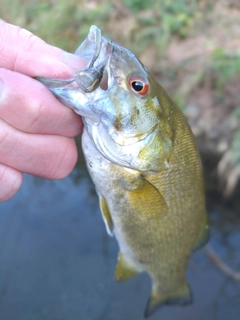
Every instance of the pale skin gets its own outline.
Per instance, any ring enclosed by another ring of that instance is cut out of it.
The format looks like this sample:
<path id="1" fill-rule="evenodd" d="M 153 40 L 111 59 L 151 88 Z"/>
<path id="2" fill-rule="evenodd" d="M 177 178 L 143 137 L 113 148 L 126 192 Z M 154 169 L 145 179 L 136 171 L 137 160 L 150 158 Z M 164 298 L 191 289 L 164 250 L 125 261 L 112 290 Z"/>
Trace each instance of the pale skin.
<path id="1" fill-rule="evenodd" d="M 70 174 L 77 161 L 77 150 L 74 139 L 82 130 L 81 118 L 71 110 L 60 103 L 40 82 L 32 78 L 38 76 L 53 78 L 67 78 L 72 76 L 75 70 L 81 69 L 86 65 L 86 61 L 55 47 L 49 45 L 39 38 L 27 31 L 16 26 L 8 24 L 0 19 L 0 201 L 9 200 L 19 189 L 23 180 L 23 172 L 49 179 L 61 179 Z"/>

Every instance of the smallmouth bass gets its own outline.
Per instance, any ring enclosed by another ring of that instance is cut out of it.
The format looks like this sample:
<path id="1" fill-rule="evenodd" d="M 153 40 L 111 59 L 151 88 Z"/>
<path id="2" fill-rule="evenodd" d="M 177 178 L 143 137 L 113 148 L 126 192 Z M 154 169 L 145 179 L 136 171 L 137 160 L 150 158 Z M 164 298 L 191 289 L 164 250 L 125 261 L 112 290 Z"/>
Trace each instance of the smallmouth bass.
<path id="1" fill-rule="evenodd" d="M 86 68 L 76 72 L 73 78 L 67 80 L 36 78 L 47 86 L 56 97 L 66 105 L 82 116 L 84 124 L 82 139 L 82 145 L 88 169 L 94 183 L 99 197 L 101 210 L 108 234 L 116 237 L 120 248 L 115 275 L 116 281 L 125 281 L 141 271 L 147 272 L 152 280 L 152 290 L 145 311 L 145 317 L 149 316 L 160 306 L 164 304 L 186 305 L 192 303 L 192 294 L 185 278 L 186 269 L 191 252 L 205 244 L 208 238 L 208 229 L 201 164 L 191 130 L 182 113 L 166 92 L 136 57 L 130 51 L 102 37 L 100 29 L 92 25 L 87 38 L 75 53 L 89 60 Z"/>

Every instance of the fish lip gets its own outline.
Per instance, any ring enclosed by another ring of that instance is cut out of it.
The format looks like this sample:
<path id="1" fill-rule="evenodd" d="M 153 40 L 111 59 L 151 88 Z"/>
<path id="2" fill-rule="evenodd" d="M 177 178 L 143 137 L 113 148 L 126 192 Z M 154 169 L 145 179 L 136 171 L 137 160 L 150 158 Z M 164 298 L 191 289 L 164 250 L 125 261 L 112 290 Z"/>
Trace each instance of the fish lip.
<path id="1" fill-rule="evenodd" d="M 81 57 L 85 57 L 89 60 L 87 65 L 85 69 L 92 67 L 94 63 L 98 58 L 101 50 L 102 44 L 102 36 L 101 31 L 97 26 L 93 25 L 92 25 L 89 30 L 88 34 L 86 38 L 75 51 L 75 54 Z"/>
<path id="2" fill-rule="evenodd" d="M 89 59 L 87 66 L 84 69 L 75 71 L 73 78 L 79 86 L 80 90 L 86 93 L 92 92 L 97 90 L 99 91 L 101 90 L 106 91 L 112 86 L 114 78 L 112 77 L 109 62 L 114 51 L 114 44 L 108 39 L 107 39 L 101 35 L 101 30 L 93 24 L 90 29 L 87 37 L 75 52 L 75 54 Z M 101 86 L 101 82 L 104 74 L 107 74 L 107 87 Z M 85 81 L 88 76 L 90 80 L 89 86 L 85 86 Z"/>

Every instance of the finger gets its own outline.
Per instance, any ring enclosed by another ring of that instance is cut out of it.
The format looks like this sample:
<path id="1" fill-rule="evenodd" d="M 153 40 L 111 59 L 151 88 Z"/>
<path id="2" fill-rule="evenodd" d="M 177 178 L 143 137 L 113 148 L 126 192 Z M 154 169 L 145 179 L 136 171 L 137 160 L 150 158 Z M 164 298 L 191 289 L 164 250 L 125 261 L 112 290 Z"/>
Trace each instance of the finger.
<path id="1" fill-rule="evenodd" d="M 10 167 L 0 164 L 0 202 L 10 199 L 19 189 L 22 183 L 23 177 L 22 178 L 22 173 Z"/>
<path id="2" fill-rule="evenodd" d="M 39 76 L 58 78 L 63 78 L 68 77 L 73 74 L 73 70 L 81 69 L 86 66 L 87 62 L 86 60 L 75 55 L 67 53 L 60 49 L 49 45 L 39 38 L 28 31 L 19 27 L 0 21 L 0 67 L 6 68 L 15 71 L 25 74 L 32 77 Z"/>
<path id="3" fill-rule="evenodd" d="M 82 122 L 80 116 L 74 113 L 71 109 L 67 108 L 56 99 L 47 88 L 37 81 L 24 75 L 4 69 L 0 69 L 0 118 L 11 125 L 20 130 L 31 133 L 38 133 L 62 135 L 70 137 L 78 135 L 82 130 Z M 1 78 L 3 81 L 1 84 Z"/>
<path id="4" fill-rule="evenodd" d="M 71 172 L 75 165 L 77 160 L 77 148 L 74 139 L 53 135 L 30 134 L 19 131 L 9 125 L 2 120 L 0 120 L 0 157 L 1 163 L 22 172 L 24 172 L 45 178 L 54 179 L 60 179 L 66 177 Z"/>

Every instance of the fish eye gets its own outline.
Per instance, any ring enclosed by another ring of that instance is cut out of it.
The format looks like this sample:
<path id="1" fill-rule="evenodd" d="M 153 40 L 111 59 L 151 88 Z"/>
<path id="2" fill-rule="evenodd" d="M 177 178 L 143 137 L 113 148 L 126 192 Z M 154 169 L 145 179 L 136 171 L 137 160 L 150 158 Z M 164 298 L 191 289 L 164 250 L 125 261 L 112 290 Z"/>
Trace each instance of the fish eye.
<path id="1" fill-rule="evenodd" d="M 145 95 L 149 90 L 150 86 L 147 80 L 138 76 L 132 76 L 131 78 L 130 76 L 129 82 L 130 88 L 135 92 L 141 95 Z"/>

